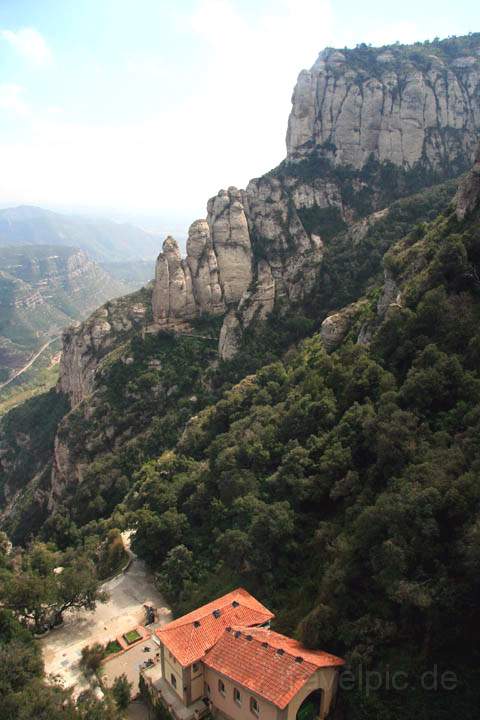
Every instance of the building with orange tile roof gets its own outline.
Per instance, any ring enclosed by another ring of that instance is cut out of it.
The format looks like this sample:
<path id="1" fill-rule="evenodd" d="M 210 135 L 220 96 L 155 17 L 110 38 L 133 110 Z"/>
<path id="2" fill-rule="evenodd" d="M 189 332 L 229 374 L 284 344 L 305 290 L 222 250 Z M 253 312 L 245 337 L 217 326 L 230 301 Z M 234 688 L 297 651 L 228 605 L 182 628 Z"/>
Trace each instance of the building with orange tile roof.
<path id="1" fill-rule="evenodd" d="M 153 689 L 158 697 L 177 720 L 195 720 L 208 712 L 223 720 L 323 720 L 332 708 L 336 693 L 339 670 L 345 661 L 329 653 L 305 648 L 299 642 L 271 630 L 270 622 L 275 616 L 244 589 L 240 588 L 156 630 L 156 634 L 161 645 L 161 669 Z"/>
<path id="2" fill-rule="evenodd" d="M 224 632 L 226 628 L 233 625 L 260 626 L 270 622 L 274 615 L 244 589 L 240 588 L 170 623 L 157 631 L 157 635 L 169 652 L 173 654 L 182 667 L 186 667 L 203 658 L 205 654 L 215 643 Z"/>

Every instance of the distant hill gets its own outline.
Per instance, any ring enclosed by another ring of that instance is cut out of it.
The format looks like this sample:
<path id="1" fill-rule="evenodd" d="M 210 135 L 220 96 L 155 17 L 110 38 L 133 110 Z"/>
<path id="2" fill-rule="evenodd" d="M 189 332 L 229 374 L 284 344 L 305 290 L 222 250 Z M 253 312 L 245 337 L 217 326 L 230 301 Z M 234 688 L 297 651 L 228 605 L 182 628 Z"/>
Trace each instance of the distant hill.
<path id="1" fill-rule="evenodd" d="M 0 210 L 0 247 L 18 245 L 57 245 L 78 247 L 88 252 L 93 259 L 99 261 L 112 262 L 136 259 L 152 259 L 158 254 L 160 247 L 160 237 L 127 223 L 118 223 L 104 219 L 92 218 L 74 215 L 65 215 L 38 207 L 25 205 Z"/>
<path id="2" fill-rule="evenodd" d="M 127 292 L 129 287 L 111 275 L 89 258 L 86 251 L 76 248 L 51 245 L 0 247 L 0 382 L 5 380 L 17 369 L 27 362 L 31 355 L 48 340 L 58 334 L 73 321 L 82 319 L 104 301 Z"/>

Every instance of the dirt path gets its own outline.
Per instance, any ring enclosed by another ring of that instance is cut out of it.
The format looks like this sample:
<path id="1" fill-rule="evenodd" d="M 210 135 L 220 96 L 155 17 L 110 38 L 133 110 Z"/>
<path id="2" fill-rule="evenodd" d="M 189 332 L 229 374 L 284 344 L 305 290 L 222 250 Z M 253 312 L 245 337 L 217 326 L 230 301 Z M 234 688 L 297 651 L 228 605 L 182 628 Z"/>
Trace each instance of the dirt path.
<path id="1" fill-rule="evenodd" d="M 47 347 L 48 347 L 55 341 L 60 338 L 60 336 L 56 336 L 42 346 L 39 351 L 35 354 L 25 366 L 19 370 L 15 372 L 13 376 L 6 381 L 0 384 L 0 390 L 7 386 L 21 375 L 31 367 L 36 360 L 40 357 Z"/>

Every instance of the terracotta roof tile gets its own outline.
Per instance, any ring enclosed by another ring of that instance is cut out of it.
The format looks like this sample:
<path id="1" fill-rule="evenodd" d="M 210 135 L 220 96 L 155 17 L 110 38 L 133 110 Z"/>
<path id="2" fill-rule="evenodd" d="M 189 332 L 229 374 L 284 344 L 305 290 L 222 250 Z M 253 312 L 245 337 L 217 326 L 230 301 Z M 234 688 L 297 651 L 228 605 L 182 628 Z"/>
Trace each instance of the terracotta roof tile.
<path id="1" fill-rule="evenodd" d="M 308 650 L 296 641 L 266 629 L 234 627 L 224 633 L 207 654 L 203 661 L 205 665 L 222 674 L 274 704 L 280 709 L 284 709 L 301 688 L 316 671 L 320 667 L 329 667 L 342 665 L 344 661 L 337 657 L 321 651 Z"/>
<path id="2" fill-rule="evenodd" d="M 260 625 L 272 619 L 274 615 L 243 588 L 239 588 L 218 599 L 207 604 L 196 610 L 175 620 L 156 631 L 157 636 L 184 667 L 201 659 L 222 635 L 227 627 L 234 625 L 251 626 Z"/>

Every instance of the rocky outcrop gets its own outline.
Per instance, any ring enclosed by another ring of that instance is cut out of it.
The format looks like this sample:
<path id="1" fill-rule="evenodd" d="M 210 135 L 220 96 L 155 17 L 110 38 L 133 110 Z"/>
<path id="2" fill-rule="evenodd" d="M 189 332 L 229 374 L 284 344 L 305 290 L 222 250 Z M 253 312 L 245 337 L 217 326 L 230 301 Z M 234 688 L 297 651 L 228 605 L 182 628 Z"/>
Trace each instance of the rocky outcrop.
<path id="1" fill-rule="evenodd" d="M 249 183 L 245 191 L 229 188 L 208 201 L 206 220 L 198 220 L 190 227 L 186 258 L 182 261 L 176 243 L 168 237 L 157 263 L 153 310 L 156 325 L 176 329 L 203 313 L 226 314 L 218 349 L 225 360 L 237 352 L 244 330 L 256 319 L 265 319 L 274 307 L 287 307 L 302 301 L 311 289 L 322 259 L 324 242 L 362 217 L 381 210 L 388 201 L 412 191 L 405 174 L 415 173 L 413 188 L 418 189 L 418 173 L 423 174 L 425 186 L 438 176 L 449 177 L 462 171 L 472 160 L 480 126 L 480 46 L 459 43 L 454 52 L 444 44 L 376 49 L 364 47 L 343 51 L 328 49 L 322 52 L 311 70 L 301 72 L 293 95 L 287 135 L 287 159 L 278 169 Z M 385 162 L 404 173 L 401 180 L 390 177 L 388 192 L 380 168 Z M 329 335 L 340 326 L 332 321 L 332 328 L 324 330 L 327 344 L 334 341 Z M 359 234 L 366 231 L 369 220 L 357 226 Z M 375 178 L 367 177 L 376 162 Z"/>
<path id="2" fill-rule="evenodd" d="M 460 184 L 456 197 L 456 211 L 457 219 L 461 221 L 478 207 L 480 206 L 480 147 L 479 145 L 474 166 Z"/>
<path id="3" fill-rule="evenodd" d="M 149 313 L 149 306 L 137 297 L 140 292 L 120 299 L 111 301 L 93 313 L 87 321 L 71 326 L 65 330 L 62 337 L 63 349 L 60 364 L 60 374 L 57 389 L 68 396 L 72 407 L 81 402 L 93 389 L 95 374 L 101 359 L 133 332 L 139 332 L 145 327 Z"/>
<path id="4" fill-rule="evenodd" d="M 314 149 L 335 164 L 360 169 L 373 159 L 381 163 L 387 161 L 403 168 L 412 168 L 418 163 L 440 168 L 460 156 L 473 160 L 480 123 L 480 47 L 459 46 L 456 52 L 444 52 L 444 43 L 430 46 L 392 47 L 379 49 L 363 47 L 342 51 L 329 48 L 321 52 L 313 67 L 300 73 L 292 98 L 293 106 L 287 130 L 287 152 L 289 160 L 297 161 L 309 156 Z"/>
<path id="5" fill-rule="evenodd" d="M 176 240 L 169 236 L 164 242 L 162 252 L 157 259 L 152 304 L 154 321 L 158 326 L 176 329 L 186 321 L 203 314 L 222 314 L 233 305 L 237 305 L 252 280 L 252 252 L 250 236 L 244 206 L 245 192 L 232 188 L 220 191 L 217 196 L 209 200 L 207 207 L 207 220 L 197 220 L 190 226 L 187 244 L 187 256 L 182 261 Z"/>
<path id="6" fill-rule="evenodd" d="M 347 227 L 358 233 L 359 242 L 373 220 L 393 200 L 447 177 L 461 173 L 472 161 L 480 125 L 480 43 L 477 48 L 474 37 L 447 46 L 448 41 L 422 46 L 402 46 L 376 49 L 362 46 L 354 50 L 324 50 L 310 71 L 301 71 L 293 96 L 287 135 L 287 158 L 276 170 L 250 182 L 244 191 L 230 186 L 208 201 L 206 218 L 194 222 L 189 228 L 186 257 L 182 258 L 176 240 L 167 236 L 157 261 L 152 299 L 153 331 L 161 329 L 189 332 L 191 321 L 203 315 L 224 315 L 219 344 L 220 358 L 229 359 L 237 352 L 246 328 L 273 312 L 301 304 L 314 286 L 326 244 Z M 71 385 L 74 398 L 82 397 L 91 385 L 96 361 L 89 361 L 91 347 L 109 342 L 111 332 L 100 323 L 96 331 L 102 338 L 76 337 L 74 344 L 66 337 L 66 351 L 76 372 L 76 388 Z M 327 321 L 323 331 L 327 345 L 340 336 L 344 317 Z"/>
<path id="7" fill-rule="evenodd" d="M 219 351 L 223 360 L 232 357 L 238 347 L 244 329 L 255 319 L 265 319 L 276 303 L 282 299 L 288 303 L 299 302 L 312 287 L 323 252 L 323 243 L 320 237 L 305 230 L 284 183 L 278 178 L 266 176 L 250 182 L 244 192 L 232 187 L 221 191 L 207 203 L 207 220 L 197 220 L 190 226 L 186 259 L 181 259 L 177 243 L 170 237 L 166 238 L 163 249 L 157 261 L 152 303 L 154 323 L 159 327 L 178 329 L 185 327 L 185 322 L 203 314 L 227 314 L 220 337 Z"/>
<path id="8" fill-rule="evenodd" d="M 388 309 L 394 304 L 400 307 L 401 299 L 401 292 L 390 271 L 386 269 L 384 271 L 384 284 L 379 298 L 377 302 L 377 314 L 382 320 L 387 313 Z"/>
<path id="9" fill-rule="evenodd" d="M 344 340 L 362 311 L 367 305 L 366 301 L 362 300 L 348 306 L 337 312 L 330 315 L 321 323 L 320 336 L 325 347 L 328 351 L 332 351 L 338 347 Z M 361 328 L 362 342 L 363 344 L 368 336 L 365 328 Z"/>

